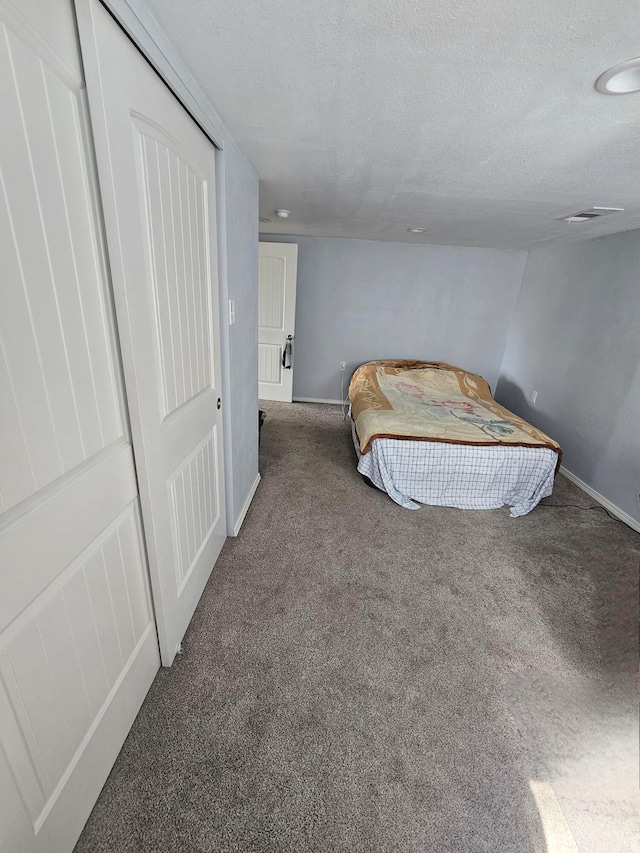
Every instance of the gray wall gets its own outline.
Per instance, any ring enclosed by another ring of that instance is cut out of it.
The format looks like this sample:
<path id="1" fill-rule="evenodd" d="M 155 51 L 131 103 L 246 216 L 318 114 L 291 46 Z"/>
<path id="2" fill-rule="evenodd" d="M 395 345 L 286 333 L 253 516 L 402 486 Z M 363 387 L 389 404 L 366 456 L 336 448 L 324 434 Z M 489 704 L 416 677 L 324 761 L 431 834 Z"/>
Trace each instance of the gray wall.
<path id="1" fill-rule="evenodd" d="M 638 497 L 640 490 L 640 231 L 633 231 L 565 246 L 535 250 L 530 253 L 503 360 L 496 396 L 499 401 L 547 432 L 562 445 L 566 468 L 634 519 L 640 520 Z M 528 403 L 532 390 L 539 391 L 535 407 Z"/>
<path id="2" fill-rule="evenodd" d="M 339 361 L 347 361 L 347 378 L 360 363 L 378 358 L 411 358 L 446 361 L 481 375 L 495 388 L 507 333 L 526 259 L 526 252 L 406 244 L 335 238 L 289 237 L 261 235 L 259 239 L 297 243 L 299 247 L 294 378 L 294 397 L 336 400 L 340 397 Z"/>
<path id="3" fill-rule="evenodd" d="M 224 427 L 231 453 L 225 460 L 225 475 L 230 484 L 231 506 L 230 531 L 234 527 L 258 474 L 258 343 L 257 339 L 258 275 L 258 178 L 233 142 L 229 138 L 219 159 L 222 166 L 218 187 L 225 216 L 220 228 L 223 245 L 220 262 L 223 269 L 222 282 L 226 277 L 226 288 L 221 289 L 221 322 L 224 350 L 225 344 L 229 355 L 223 385 L 226 394 Z M 235 298 L 236 322 L 229 327 L 227 298 Z"/>

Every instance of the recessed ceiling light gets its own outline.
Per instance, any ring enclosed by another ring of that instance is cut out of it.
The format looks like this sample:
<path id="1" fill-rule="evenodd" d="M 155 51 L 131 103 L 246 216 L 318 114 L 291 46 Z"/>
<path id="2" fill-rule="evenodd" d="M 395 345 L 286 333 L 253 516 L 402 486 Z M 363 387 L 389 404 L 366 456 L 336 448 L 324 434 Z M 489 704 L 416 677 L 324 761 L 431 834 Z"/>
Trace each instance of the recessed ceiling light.
<path id="1" fill-rule="evenodd" d="M 259 221 L 262 222 L 269 222 L 270 220 L 266 217 L 259 217 Z"/>
<path id="2" fill-rule="evenodd" d="M 422 227 L 412 227 L 407 229 L 408 232 L 415 233 L 422 233 L 426 232 L 427 229 Z"/>
<path id="3" fill-rule="evenodd" d="M 596 80 L 595 87 L 600 93 L 612 95 L 617 95 L 631 93 L 640 91 L 640 56 L 629 60 L 613 67 L 606 71 Z"/>
<path id="4" fill-rule="evenodd" d="M 290 214 L 290 211 L 286 209 L 276 209 L 275 211 L 276 215 L 280 218 L 288 218 Z"/>

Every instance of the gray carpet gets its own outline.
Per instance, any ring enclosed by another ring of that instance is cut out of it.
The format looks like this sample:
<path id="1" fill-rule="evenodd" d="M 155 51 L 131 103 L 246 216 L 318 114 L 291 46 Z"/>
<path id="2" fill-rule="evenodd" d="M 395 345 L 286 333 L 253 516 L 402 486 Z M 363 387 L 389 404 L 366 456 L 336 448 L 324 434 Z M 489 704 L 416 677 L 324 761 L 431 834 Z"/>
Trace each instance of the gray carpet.
<path id="1" fill-rule="evenodd" d="M 337 406 L 266 403 L 260 462 L 262 480 L 239 537 L 226 543 L 173 668 L 159 673 L 76 848 L 76 853 L 111 851 L 285 853 L 312 851 L 551 853 L 621 853 L 638 850 L 637 737 L 637 630 L 639 535 L 600 511 L 538 508 L 525 518 L 509 519 L 508 510 L 468 511 L 431 507 L 409 512 L 363 483 L 356 471 L 348 424 L 342 422 Z M 550 502 L 593 504 L 588 497 L 560 476 Z"/>

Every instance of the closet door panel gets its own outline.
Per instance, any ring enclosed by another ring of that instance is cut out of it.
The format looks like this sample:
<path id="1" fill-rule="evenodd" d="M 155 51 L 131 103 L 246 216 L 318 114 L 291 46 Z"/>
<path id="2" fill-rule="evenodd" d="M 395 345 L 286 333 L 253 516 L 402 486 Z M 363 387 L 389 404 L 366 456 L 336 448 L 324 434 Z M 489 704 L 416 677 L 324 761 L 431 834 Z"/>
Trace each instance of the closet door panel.
<path id="1" fill-rule="evenodd" d="M 123 359 L 162 662 L 170 666 L 226 537 L 222 448 L 220 341 L 218 309 L 215 148 L 97 0 L 77 0 L 78 20 L 95 138 Z"/>
<path id="2" fill-rule="evenodd" d="M 0 295 L 0 621 L 0 849 L 15 851 L 71 851 L 160 664 L 149 594 L 133 455 L 124 407 L 124 401 L 87 124 L 87 108 L 71 3 L 66 0 L 27 0 L 18 4 L 0 0 L 0 109 L 4 118 L 0 144 L 0 254 L 4 263 Z"/>

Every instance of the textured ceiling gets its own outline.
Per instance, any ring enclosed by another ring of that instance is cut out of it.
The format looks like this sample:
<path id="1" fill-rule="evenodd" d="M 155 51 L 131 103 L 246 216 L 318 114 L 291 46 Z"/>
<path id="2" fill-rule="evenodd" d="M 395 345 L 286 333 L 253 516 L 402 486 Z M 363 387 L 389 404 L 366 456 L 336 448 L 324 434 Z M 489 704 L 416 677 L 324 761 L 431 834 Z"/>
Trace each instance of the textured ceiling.
<path id="1" fill-rule="evenodd" d="M 640 228 L 640 95 L 604 96 L 594 90 L 594 80 L 608 67 L 640 54 L 640 4 L 631 0 L 551 0 L 521 3 L 514 0 L 209 0 L 145 0 L 260 177 L 262 230 L 276 234 L 319 235 L 458 245 L 525 248 Z M 624 207 L 626 211 L 584 224 L 557 223 L 556 218 L 592 206 Z M 272 211 L 279 206 L 292 210 L 289 220 L 278 220 Z M 410 226 L 427 227 L 426 235 L 407 234 Z"/>

